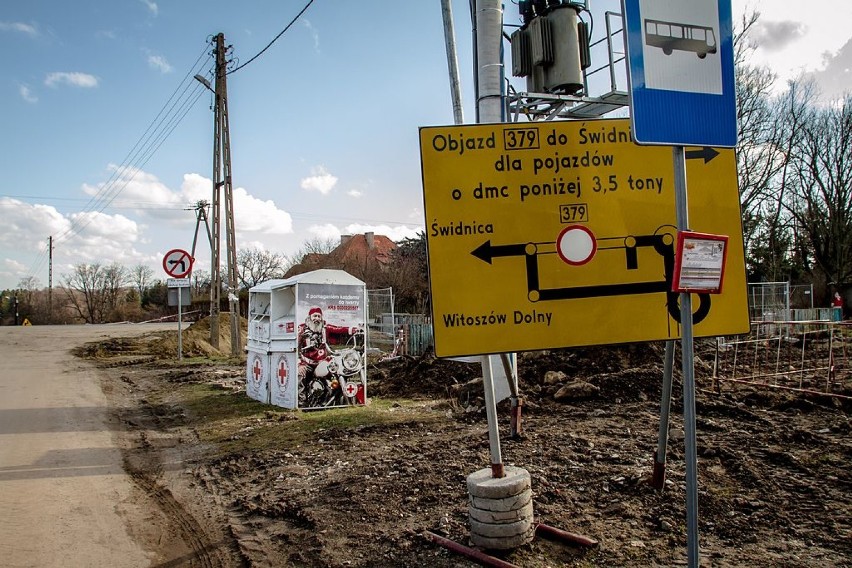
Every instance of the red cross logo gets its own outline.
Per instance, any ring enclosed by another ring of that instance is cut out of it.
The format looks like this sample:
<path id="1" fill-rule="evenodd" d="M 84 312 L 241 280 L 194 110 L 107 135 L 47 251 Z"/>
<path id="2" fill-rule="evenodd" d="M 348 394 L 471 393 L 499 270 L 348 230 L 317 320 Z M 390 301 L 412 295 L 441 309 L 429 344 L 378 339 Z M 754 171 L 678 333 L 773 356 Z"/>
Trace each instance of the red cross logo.
<path id="1" fill-rule="evenodd" d="M 346 384 L 345 391 L 347 396 L 352 397 L 356 395 L 358 390 L 357 386 L 353 383 L 352 384 L 351 382 Z"/>
<path id="2" fill-rule="evenodd" d="M 282 359 L 279 362 L 278 368 L 277 375 L 279 379 L 279 382 L 282 386 L 286 384 L 287 380 L 288 372 L 286 361 Z"/>
<path id="3" fill-rule="evenodd" d="M 252 369 L 252 373 L 256 382 L 259 382 L 261 377 L 262 371 L 262 367 L 260 363 L 260 359 L 256 358 Z"/>

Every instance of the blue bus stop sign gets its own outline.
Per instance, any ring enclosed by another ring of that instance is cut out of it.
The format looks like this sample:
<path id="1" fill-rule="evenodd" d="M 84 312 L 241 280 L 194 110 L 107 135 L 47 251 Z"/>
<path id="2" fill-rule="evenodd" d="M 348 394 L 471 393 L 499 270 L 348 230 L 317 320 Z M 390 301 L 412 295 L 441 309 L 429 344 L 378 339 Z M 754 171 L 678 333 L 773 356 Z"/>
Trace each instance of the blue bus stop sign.
<path id="1" fill-rule="evenodd" d="M 622 0 L 625 25 L 631 100 L 631 125 L 635 141 L 640 144 L 734 147 L 737 140 L 736 107 L 733 56 L 732 12 L 730 0 Z"/>

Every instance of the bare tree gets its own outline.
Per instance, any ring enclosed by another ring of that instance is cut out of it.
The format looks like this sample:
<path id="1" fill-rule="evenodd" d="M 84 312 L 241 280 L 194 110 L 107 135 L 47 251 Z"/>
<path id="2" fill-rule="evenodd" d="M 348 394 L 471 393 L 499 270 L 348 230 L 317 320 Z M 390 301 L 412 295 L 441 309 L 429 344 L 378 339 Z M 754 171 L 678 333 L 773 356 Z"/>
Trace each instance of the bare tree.
<path id="1" fill-rule="evenodd" d="M 33 292 L 40 288 L 40 283 L 38 278 L 34 276 L 28 276 L 23 278 L 19 281 L 18 288 L 22 290 Z"/>
<path id="2" fill-rule="evenodd" d="M 317 258 L 330 254 L 341 243 L 335 239 L 324 239 L 317 237 L 312 239 L 305 241 L 297 252 L 290 257 L 288 263 L 285 267 L 285 274 L 298 267 L 298 272 L 304 272 L 320 268 L 338 268 L 338 267 L 327 266 Z"/>
<path id="3" fill-rule="evenodd" d="M 195 295 L 210 294 L 211 276 L 210 272 L 202 270 L 193 270 L 191 278 L 192 280 L 193 294 Z"/>
<path id="4" fill-rule="evenodd" d="M 736 153 L 738 179 L 747 262 L 752 278 L 763 278 L 777 272 L 787 249 L 782 245 L 790 230 L 782 223 L 784 188 L 782 179 L 779 189 L 779 175 L 787 168 L 789 139 L 785 139 L 785 115 L 779 107 L 783 103 L 772 98 L 772 90 L 776 77 L 768 68 L 750 65 L 749 60 L 755 47 L 749 40 L 749 33 L 759 18 L 759 13 L 753 12 L 743 16 L 735 35 L 734 46 L 735 56 L 738 138 Z"/>
<path id="5" fill-rule="evenodd" d="M 800 125 L 800 134 L 793 153 L 793 169 L 790 182 L 794 196 L 788 204 L 788 209 L 795 219 L 797 227 L 807 242 L 818 272 L 830 282 L 843 286 L 852 281 L 852 96 L 847 96 L 839 106 L 810 107 L 804 115 Z"/>
<path id="6" fill-rule="evenodd" d="M 121 289 L 126 280 L 126 269 L 117 263 L 105 267 L 99 264 L 78 264 L 73 267 L 71 273 L 63 276 L 63 288 L 72 310 L 87 323 L 103 323 L 118 306 Z"/>
<path id="7" fill-rule="evenodd" d="M 282 254 L 260 249 L 253 248 L 237 250 L 237 273 L 239 281 L 241 287 L 247 289 L 267 280 L 283 277 L 288 261 L 287 257 Z"/>
<path id="8" fill-rule="evenodd" d="M 339 239 L 329 238 L 324 239 L 316 236 L 315 238 L 307 240 L 303 243 L 301 248 L 292 256 L 299 261 L 303 260 L 304 256 L 311 254 L 327 254 L 333 251 L 340 243 Z"/>
<path id="9" fill-rule="evenodd" d="M 40 286 L 38 278 L 33 276 L 27 276 L 19 280 L 16 296 L 18 304 L 18 311 L 22 318 L 26 317 L 31 320 L 35 314 L 42 323 L 47 321 L 46 312 L 46 305 L 44 310 L 39 310 L 37 304 L 38 291 Z"/>
<path id="10" fill-rule="evenodd" d="M 137 291 L 140 302 L 146 290 L 152 283 L 154 272 L 150 267 L 142 264 L 134 265 L 130 270 L 130 279 Z"/>

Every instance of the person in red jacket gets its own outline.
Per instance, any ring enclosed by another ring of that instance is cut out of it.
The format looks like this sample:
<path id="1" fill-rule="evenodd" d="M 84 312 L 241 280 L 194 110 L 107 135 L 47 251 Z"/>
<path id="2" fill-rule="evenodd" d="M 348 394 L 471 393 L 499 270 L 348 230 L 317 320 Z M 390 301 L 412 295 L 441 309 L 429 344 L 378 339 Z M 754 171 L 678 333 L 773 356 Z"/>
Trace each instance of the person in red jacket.
<path id="1" fill-rule="evenodd" d="M 843 321 L 843 300 L 839 292 L 835 292 L 832 300 L 833 316 L 833 321 Z"/>

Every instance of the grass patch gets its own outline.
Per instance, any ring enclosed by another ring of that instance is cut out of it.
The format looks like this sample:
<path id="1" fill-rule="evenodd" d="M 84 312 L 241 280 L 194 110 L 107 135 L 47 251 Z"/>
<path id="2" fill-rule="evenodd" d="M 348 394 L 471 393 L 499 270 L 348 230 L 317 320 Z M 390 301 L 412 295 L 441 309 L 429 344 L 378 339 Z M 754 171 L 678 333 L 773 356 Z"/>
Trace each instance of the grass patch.
<path id="1" fill-rule="evenodd" d="M 189 425 L 194 427 L 203 442 L 214 444 L 220 453 L 259 451 L 291 447 L 328 435 L 328 431 L 348 431 L 362 428 L 389 426 L 406 423 L 427 423 L 442 419 L 444 414 L 433 409 L 431 404 L 401 399 L 372 399 L 370 405 L 314 411 L 290 410 L 260 403 L 249 398 L 242 392 L 227 391 L 208 384 L 192 384 L 180 387 L 179 397 L 187 411 Z"/>

